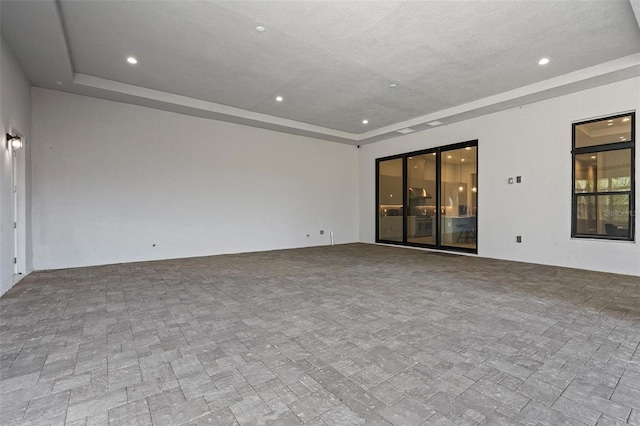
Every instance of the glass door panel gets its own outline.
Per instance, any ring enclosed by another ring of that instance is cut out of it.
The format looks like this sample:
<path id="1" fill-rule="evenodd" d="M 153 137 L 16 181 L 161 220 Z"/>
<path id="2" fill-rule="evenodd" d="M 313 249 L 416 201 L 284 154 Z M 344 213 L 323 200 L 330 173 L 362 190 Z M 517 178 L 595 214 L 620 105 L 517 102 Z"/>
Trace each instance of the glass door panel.
<path id="1" fill-rule="evenodd" d="M 441 151 L 440 210 L 440 233 L 441 245 L 452 247 L 475 250 L 477 246 L 476 242 L 477 206 L 477 146 L 471 146 L 453 150 L 445 150 Z"/>
<path id="2" fill-rule="evenodd" d="M 403 242 L 403 209 L 404 205 L 403 188 L 403 158 L 396 158 L 379 162 L 378 174 L 378 239 L 384 241 Z"/>
<path id="3" fill-rule="evenodd" d="M 437 157 L 435 152 L 418 155 L 410 156 L 407 160 L 407 190 L 406 199 L 408 204 L 407 219 L 407 242 L 428 245 L 436 245 L 436 194 L 436 161 Z"/>

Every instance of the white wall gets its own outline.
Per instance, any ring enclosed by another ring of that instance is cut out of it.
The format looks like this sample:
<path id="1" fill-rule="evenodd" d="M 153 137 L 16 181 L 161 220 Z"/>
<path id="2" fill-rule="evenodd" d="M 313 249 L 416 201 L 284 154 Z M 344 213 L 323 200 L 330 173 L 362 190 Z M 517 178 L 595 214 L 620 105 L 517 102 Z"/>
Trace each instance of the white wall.
<path id="1" fill-rule="evenodd" d="M 358 149 L 352 146 L 160 111 L 142 107 L 34 88 L 32 92 L 33 219 L 34 267 L 43 269 L 277 249 L 330 244 L 329 232 L 334 231 L 336 244 L 358 241 Z"/>
<path id="2" fill-rule="evenodd" d="M 19 280 L 32 270 L 31 243 L 31 204 L 30 200 L 31 182 L 30 159 L 30 85 L 5 42 L 1 39 L 0 76 L 0 137 L 2 142 L 0 146 L 0 295 L 4 294 Z M 14 254 L 12 175 L 12 150 L 7 146 L 6 133 L 19 134 L 25 138 L 25 148 L 17 153 L 18 214 L 17 219 L 18 241 L 18 252 Z M 14 275 L 14 255 L 18 260 L 18 271 L 20 275 Z"/>
<path id="3" fill-rule="evenodd" d="M 479 256 L 628 274 L 640 276 L 640 245 L 636 243 L 571 239 L 571 122 L 640 109 L 640 79 L 636 78 L 513 109 L 364 146 L 360 150 L 360 241 L 375 242 L 375 158 L 471 140 L 478 139 L 479 168 L 478 252 Z M 636 150 L 636 210 L 640 205 L 640 151 Z M 507 178 L 521 175 L 524 183 L 508 185 Z M 635 216 L 636 239 L 640 239 L 640 220 Z M 516 235 L 522 235 L 524 241 L 520 244 L 515 243 Z M 640 121 L 640 115 L 636 115 L 636 126 Z M 640 133 L 636 128 L 636 140 Z"/>

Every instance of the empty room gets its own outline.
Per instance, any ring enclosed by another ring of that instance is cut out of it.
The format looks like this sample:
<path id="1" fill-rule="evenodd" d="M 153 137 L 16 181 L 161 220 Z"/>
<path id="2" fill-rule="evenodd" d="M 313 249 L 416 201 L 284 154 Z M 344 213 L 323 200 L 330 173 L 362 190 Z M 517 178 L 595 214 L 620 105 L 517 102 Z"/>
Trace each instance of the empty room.
<path id="1" fill-rule="evenodd" d="M 640 0 L 260 1 L 0 0 L 1 49 L 0 74 L 0 425 L 311 425 L 318 426 L 519 425 L 640 425 L 640 289 L 638 117 L 640 106 Z"/>

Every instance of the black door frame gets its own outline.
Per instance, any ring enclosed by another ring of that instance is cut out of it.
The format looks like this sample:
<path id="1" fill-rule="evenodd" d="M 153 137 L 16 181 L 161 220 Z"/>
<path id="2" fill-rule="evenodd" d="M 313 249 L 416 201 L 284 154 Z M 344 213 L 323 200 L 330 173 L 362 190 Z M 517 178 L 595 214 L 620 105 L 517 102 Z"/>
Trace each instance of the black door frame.
<path id="1" fill-rule="evenodd" d="M 477 254 L 478 244 L 478 234 L 477 230 L 479 209 L 476 209 L 476 229 L 475 233 L 476 241 L 476 246 L 474 249 L 443 245 L 441 239 L 441 213 L 442 209 L 441 194 L 441 163 L 442 153 L 468 147 L 476 147 L 476 188 L 479 188 L 478 153 L 478 139 L 459 143 L 384 157 L 376 159 L 375 164 L 375 189 L 376 193 L 375 200 L 376 205 L 375 208 L 376 216 L 375 224 L 376 228 L 375 239 L 376 243 L 380 243 L 415 247 L 460 252 Z M 408 181 L 407 171 L 409 157 L 436 153 L 436 190 L 435 225 L 432 229 L 436 234 L 436 244 L 426 244 L 411 242 L 407 242 L 408 203 L 407 199 Z M 402 241 L 383 240 L 379 238 L 380 224 L 380 163 L 386 161 L 392 160 L 402 158 L 402 185 L 403 189 L 402 200 L 402 224 L 403 228 L 402 233 Z M 476 202 L 476 207 L 478 204 L 478 196 L 479 191 L 475 192 Z"/>

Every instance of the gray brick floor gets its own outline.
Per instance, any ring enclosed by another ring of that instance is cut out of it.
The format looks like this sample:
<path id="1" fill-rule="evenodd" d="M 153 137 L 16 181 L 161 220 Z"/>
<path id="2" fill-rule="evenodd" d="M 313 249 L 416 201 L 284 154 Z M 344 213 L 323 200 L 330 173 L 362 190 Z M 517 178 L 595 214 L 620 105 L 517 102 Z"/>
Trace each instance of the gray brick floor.
<path id="1" fill-rule="evenodd" d="M 449 425 L 601 425 L 640 424 L 640 278 L 360 244 L 50 271 L 33 273 L 1 298 L 0 421 L 3 425 L 67 424 L 166 425 Z"/>

